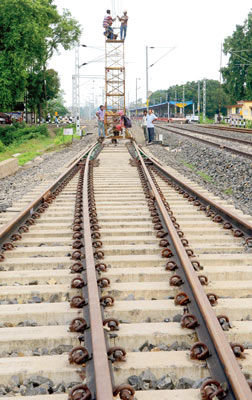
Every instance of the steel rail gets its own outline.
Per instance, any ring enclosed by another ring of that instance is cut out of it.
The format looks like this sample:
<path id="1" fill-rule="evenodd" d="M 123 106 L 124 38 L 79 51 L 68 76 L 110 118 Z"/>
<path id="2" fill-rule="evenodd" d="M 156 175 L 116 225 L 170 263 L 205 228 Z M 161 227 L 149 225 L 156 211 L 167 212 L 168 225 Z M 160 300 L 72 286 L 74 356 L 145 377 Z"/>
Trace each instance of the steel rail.
<path id="1" fill-rule="evenodd" d="M 167 128 L 156 124 L 156 126 L 157 128 L 165 130 L 175 134 L 183 136 L 187 138 L 190 138 L 208 145 L 215 147 L 222 150 L 223 149 L 235 154 L 251 159 L 252 159 L 252 153 L 248 153 L 240 150 L 235 149 L 231 147 L 218 144 L 204 139 L 188 135 L 188 134 L 176 131 L 171 128 Z"/>
<path id="2" fill-rule="evenodd" d="M 229 127 L 213 125 L 207 125 L 207 124 L 203 126 L 212 129 L 214 129 L 225 130 L 233 132 L 240 132 L 245 133 L 252 134 L 252 129 L 246 128 L 233 127 L 227 126 Z"/>
<path id="3" fill-rule="evenodd" d="M 97 144 L 91 145 L 72 163 L 68 169 L 64 172 L 51 184 L 39 195 L 32 201 L 22 210 L 19 213 L 19 214 L 12 219 L 5 225 L 0 229 L 0 246 L 10 236 L 12 231 L 16 229 L 19 223 L 20 224 L 35 211 L 35 210 L 52 192 L 67 176 L 76 166 L 81 159 L 86 156 L 91 149 Z"/>
<path id="4" fill-rule="evenodd" d="M 173 126 L 173 128 L 178 129 L 184 130 L 189 132 L 201 135 L 205 135 L 207 136 L 225 140 L 230 141 L 236 142 L 238 143 L 247 145 L 252 146 L 252 141 L 230 137 L 220 135 L 203 131 L 196 131 L 189 128 L 183 125 L 182 126 L 184 127 Z M 205 128 L 207 129 L 209 127 L 201 127 L 200 125 L 200 128 Z"/>
<path id="5" fill-rule="evenodd" d="M 174 181 L 180 186 L 197 198 L 210 205 L 215 210 L 222 215 L 226 217 L 227 221 L 236 223 L 238 228 L 243 229 L 250 237 L 252 234 L 252 224 L 236 214 L 231 212 L 231 211 L 214 201 L 210 199 L 195 189 L 193 189 L 173 174 L 169 172 L 152 156 L 148 155 L 141 147 L 141 153 L 145 155 L 155 166 L 158 169 L 165 175 L 169 177 Z"/>
<path id="6" fill-rule="evenodd" d="M 86 161 L 84 176 L 83 192 L 84 212 L 84 233 L 85 253 L 86 271 L 87 283 L 88 299 L 90 322 L 93 357 L 95 377 L 96 395 L 96 400 L 113 400 L 113 391 L 106 345 L 101 311 L 101 307 L 98 288 L 94 257 L 93 254 L 93 246 L 92 244 L 88 202 L 88 182 L 89 164 L 92 151 L 90 151 Z"/>
<path id="7" fill-rule="evenodd" d="M 242 400 L 252 400 L 252 395 L 251 390 L 244 376 L 232 350 L 227 340 L 219 322 L 202 287 L 197 275 L 176 231 L 173 225 L 157 190 L 152 180 L 142 157 L 141 156 L 139 148 L 134 141 L 135 150 L 141 163 L 143 169 L 149 181 L 152 190 L 166 225 L 169 231 L 169 234 L 175 247 L 182 266 L 192 289 L 196 301 L 200 309 L 221 361 L 222 361 L 224 369 L 229 380 L 232 389 L 237 399 Z"/>

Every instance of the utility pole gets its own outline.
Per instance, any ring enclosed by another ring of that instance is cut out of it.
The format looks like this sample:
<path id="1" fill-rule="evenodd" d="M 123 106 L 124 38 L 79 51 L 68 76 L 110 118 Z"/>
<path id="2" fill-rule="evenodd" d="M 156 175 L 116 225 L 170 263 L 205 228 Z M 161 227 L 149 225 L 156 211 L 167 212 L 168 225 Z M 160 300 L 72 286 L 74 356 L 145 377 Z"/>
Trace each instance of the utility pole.
<path id="1" fill-rule="evenodd" d="M 146 103 L 147 111 L 148 111 L 149 106 L 148 102 L 149 104 L 148 93 L 148 46 L 146 46 Z"/>
<path id="2" fill-rule="evenodd" d="M 169 89 L 167 92 L 167 97 L 168 107 L 167 112 L 168 122 L 169 124 L 170 112 L 170 104 L 169 99 L 170 101 L 169 96 Z"/>
<path id="3" fill-rule="evenodd" d="M 203 83 L 203 120 L 205 123 L 206 117 L 206 78 L 204 78 Z"/>
<path id="4" fill-rule="evenodd" d="M 220 78 L 219 79 L 221 85 L 222 74 L 221 72 L 222 66 L 222 44 L 221 42 L 221 46 L 220 59 Z"/>
<path id="5" fill-rule="evenodd" d="M 200 81 L 198 81 L 198 113 L 199 123 L 200 121 Z"/>
<path id="6" fill-rule="evenodd" d="M 176 107 L 177 99 L 177 90 L 175 90 L 175 107 L 174 105 L 175 109 L 175 114 L 177 114 L 177 105 Z"/>
<path id="7" fill-rule="evenodd" d="M 137 85 L 138 85 L 137 81 L 141 79 L 142 78 L 136 78 L 136 101 L 135 103 L 136 113 L 135 113 L 137 117 L 137 110 L 138 104 L 137 99 L 138 101 L 137 94 L 138 89 Z"/>
<path id="8" fill-rule="evenodd" d="M 183 118 L 185 113 L 184 112 L 184 108 L 185 94 L 185 88 L 183 84 L 182 100 L 183 108 Z"/>
<path id="9" fill-rule="evenodd" d="M 222 42 L 221 45 L 220 60 L 220 77 L 219 79 L 220 83 L 219 98 L 219 110 L 218 121 L 220 124 L 221 120 L 221 85 L 222 75 L 221 71 L 222 67 Z"/>
<path id="10" fill-rule="evenodd" d="M 75 47 L 75 73 L 76 93 L 76 134 L 79 135 L 80 135 L 80 75 L 79 68 L 80 70 L 79 59 L 79 43 L 77 43 L 77 45 Z"/>

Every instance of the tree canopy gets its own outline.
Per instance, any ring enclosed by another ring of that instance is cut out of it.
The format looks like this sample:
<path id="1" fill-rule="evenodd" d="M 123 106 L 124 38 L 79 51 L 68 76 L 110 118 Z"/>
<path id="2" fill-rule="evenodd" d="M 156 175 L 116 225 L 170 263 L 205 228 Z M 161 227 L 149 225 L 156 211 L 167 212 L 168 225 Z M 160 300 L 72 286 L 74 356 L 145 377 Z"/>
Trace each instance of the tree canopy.
<path id="1" fill-rule="evenodd" d="M 250 12 L 243 25 L 236 25 L 236 29 L 233 34 L 225 39 L 223 48 L 224 54 L 229 55 L 229 60 L 227 66 L 222 69 L 222 74 L 226 91 L 231 95 L 232 102 L 239 100 L 252 100 L 252 13 Z"/>
<path id="2" fill-rule="evenodd" d="M 207 92 L 206 101 L 206 114 L 208 117 L 212 117 L 219 112 L 219 104 L 222 113 L 226 113 L 226 105 L 230 104 L 230 99 L 229 95 L 225 91 L 223 85 L 220 84 L 219 81 L 213 80 L 206 80 L 206 88 Z M 166 90 L 159 90 L 154 92 L 150 97 L 150 105 L 156 104 L 161 102 L 165 102 L 169 97 L 169 100 L 175 100 L 182 101 L 183 97 L 183 85 L 175 85 L 170 87 Z M 184 101 L 190 101 L 192 100 L 195 105 L 195 111 L 197 107 L 198 95 L 198 82 L 193 81 L 191 82 L 187 82 L 184 86 Z M 200 81 L 201 93 L 201 111 L 202 109 L 202 105 L 203 95 L 202 93 L 203 81 Z M 186 113 L 192 112 L 192 106 L 186 106 Z"/>
<path id="3" fill-rule="evenodd" d="M 34 99 L 34 105 L 37 105 L 39 101 L 46 100 L 49 92 L 50 70 L 46 71 L 46 63 L 61 46 L 66 50 L 70 49 L 78 40 L 81 32 L 80 26 L 77 21 L 73 18 L 68 10 L 64 10 L 62 16 L 58 11 L 56 6 L 53 0 L 1 0 L 0 7 L 0 109 L 7 110 L 11 108 L 18 102 L 23 100 L 27 91 L 29 100 Z M 34 89 L 33 84 L 38 81 L 40 85 L 37 92 L 37 98 L 34 90 L 29 96 L 29 90 Z M 46 85 L 43 97 L 41 94 L 44 84 L 46 80 Z"/>
<path id="4" fill-rule="evenodd" d="M 53 99 L 48 101 L 48 111 L 52 117 L 54 114 L 55 116 L 55 112 L 57 112 L 59 116 L 65 116 L 69 112 L 67 108 L 65 107 L 64 102 L 63 96 L 64 92 L 60 91 L 57 96 L 57 97 Z"/>

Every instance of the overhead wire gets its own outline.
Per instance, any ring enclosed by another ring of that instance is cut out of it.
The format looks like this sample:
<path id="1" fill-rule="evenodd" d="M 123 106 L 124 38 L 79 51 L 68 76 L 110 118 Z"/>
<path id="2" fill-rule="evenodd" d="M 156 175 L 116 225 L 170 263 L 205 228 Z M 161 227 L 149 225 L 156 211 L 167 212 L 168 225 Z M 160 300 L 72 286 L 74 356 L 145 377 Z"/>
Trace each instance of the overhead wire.
<path id="1" fill-rule="evenodd" d="M 167 51 L 169 52 L 167 52 L 156 61 L 149 66 L 149 68 L 153 67 L 154 65 L 166 56 L 173 50 L 176 48 L 174 47 L 171 48 Z"/>

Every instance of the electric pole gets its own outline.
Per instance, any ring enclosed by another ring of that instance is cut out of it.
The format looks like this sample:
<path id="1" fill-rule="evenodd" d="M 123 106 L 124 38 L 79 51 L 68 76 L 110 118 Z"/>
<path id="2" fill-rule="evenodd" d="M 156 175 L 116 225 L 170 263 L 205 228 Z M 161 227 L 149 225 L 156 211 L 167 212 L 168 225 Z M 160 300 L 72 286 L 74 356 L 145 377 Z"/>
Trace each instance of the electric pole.
<path id="1" fill-rule="evenodd" d="M 198 81 L 198 112 L 199 124 L 200 122 L 200 81 Z"/>
<path id="2" fill-rule="evenodd" d="M 148 91 L 148 46 L 146 46 L 146 102 L 147 112 L 149 107 Z"/>
<path id="3" fill-rule="evenodd" d="M 203 120 L 205 123 L 206 117 L 206 78 L 204 78 L 203 83 Z"/>

